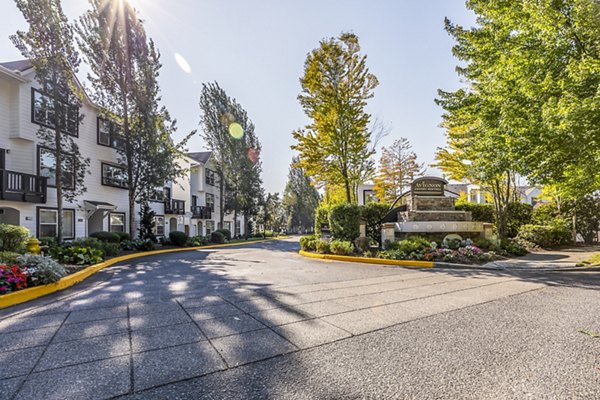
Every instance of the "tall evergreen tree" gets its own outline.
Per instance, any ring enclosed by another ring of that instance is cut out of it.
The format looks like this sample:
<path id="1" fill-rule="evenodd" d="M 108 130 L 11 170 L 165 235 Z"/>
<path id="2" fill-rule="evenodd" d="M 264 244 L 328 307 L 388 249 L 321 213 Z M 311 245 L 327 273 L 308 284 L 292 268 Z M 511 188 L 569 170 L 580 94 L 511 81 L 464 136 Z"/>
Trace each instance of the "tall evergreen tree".
<path id="1" fill-rule="evenodd" d="M 298 162 L 298 158 L 294 157 L 290 166 L 288 176 L 288 180 L 283 194 L 282 203 L 287 219 L 286 223 L 289 230 L 293 232 L 300 232 L 311 229 L 314 225 L 314 213 L 319 203 L 320 197 L 318 192 L 307 175 L 301 167 L 297 167 Z"/>
<path id="2" fill-rule="evenodd" d="M 78 54 L 74 48 L 73 30 L 64 14 L 59 0 L 16 0 L 16 4 L 29 24 L 29 31 L 19 31 L 11 37 L 12 42 L 29 61 L 34 68 L 40 91 L 34 95 L 35 107 L 45 111 L 40 113 L 39 118 L 44 119 L 45 126 L 41 126 L 37 133 L 41 145 L 49 149 L 54 162 L 54 172 L 49 178 L 56 186 L 57 208 L 57 239 L 59 243 L 63 241 L 63 207 L 64 201 L 70 202 L 86 191 L 84 180 L 90 161 L 82 156 L 73 137 L 78 135 L 78 127 L 83 117 L 78 113 L 83 95 L 78 85 L 75 75 L 80 62 Z"/>
<path id="3" fill-rule="evenodd" d="M 367 100 L 373 97 L 373 90 L 378 84 L 377 78 L 371 73 L 366 65 L 366 55 L 361 55 L 357 36 L 350 33 L 342 33 L 339 38 L 329 38 L 320 42 L 320 46 L 309 53 L 305 62 L 304 75 L 300 80 L 302 91 L 298 98 L 307 116 L 311 119 L 311 123 L 304 128 L 292 133 L 297 142 L 292 148 L 300 153 L 298 166 L 303 168 L 307 174 L 313 178 L 318 187 L 331 186 L 340 186 L 344 188 L 346 201 L 350 203 L 358 201 L 354 189 L 360 183 L 371 176 L 374 170 L 374 164 L 371 158 L 375 151 L 368 146 L 372 137 L 368 128 L 370 116 L 365 110 Z"/>
<path id="4" fill-rule="evenodd" d="M 128 195 L 129 233 L 134 236 L 135 203 L 146 201 L 150 192 L 170 181 L 182 176 L 185 172 L 177 160 L 189 135 L 180 143 L 175 145 L 170 137 L 176 126 L 166 109 L 158 105 L 160 100 L 157 79 L 161 67 L 159 54 L 152 40 L 147 38 L 143 24 L 134 8 L 126 1 L 90 0 L 91 9 L 82 16 L 77 27 L 79 45 L 91 70 L 88 78 L 92 84 L 95 100 L 102 108 L 103 117 L 118 125 L 122 135 L 122 145 L 116 147 L 121 162 L 125 166 Z"/>

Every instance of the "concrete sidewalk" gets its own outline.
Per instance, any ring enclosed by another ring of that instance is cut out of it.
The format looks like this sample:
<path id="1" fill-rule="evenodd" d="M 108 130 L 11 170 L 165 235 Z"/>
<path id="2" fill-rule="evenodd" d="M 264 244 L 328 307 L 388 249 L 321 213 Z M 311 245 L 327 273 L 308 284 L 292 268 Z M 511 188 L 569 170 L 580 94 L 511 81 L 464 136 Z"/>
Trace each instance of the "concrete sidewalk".
<path id="1" fill-rule="evenodd" d="M 576 264 L 587 259 L 600 252 L 600 246 L 577 247 L 565 248 L 558 250 L 537 250 L 522 257 L 512 259 L 496 261 L 485 264 L 486 268 L 511 269 L 560 269 L 575 268 Z"/>

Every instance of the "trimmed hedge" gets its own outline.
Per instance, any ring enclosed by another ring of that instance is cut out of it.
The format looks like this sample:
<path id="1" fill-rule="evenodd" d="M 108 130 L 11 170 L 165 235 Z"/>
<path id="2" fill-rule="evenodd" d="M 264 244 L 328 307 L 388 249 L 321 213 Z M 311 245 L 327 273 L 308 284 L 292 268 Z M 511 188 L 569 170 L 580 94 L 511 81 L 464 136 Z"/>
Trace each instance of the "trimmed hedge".
<path id="1" fill-rule="evenodd" d="M 330 250 L 332 254 L 339 255 L 350 255 L 354 253 L 354 246 L 351 242 L 347 241 L 333 240 L 330 244 Z"/>
<path id="2" fill-rule="evenodd" d="M 189 237 L 188 236 L 185 232 L 177 231 L 173 231 L 169 233 L 169 239 L 172 245 L 181 247 L 186 245 L 188 241 Z"/>
<path id="3" fill-rule="evenodd" d="M 390 206 L 388 204 L 376 203 L 369 203 L 360 207 L 361 217 L 362 221 L 366 224 L 366 236 L 372 241 L 376 243 L 381 243 L 381 226 L 380 222 L 390 210 Z"/>
<path id="4" fill-rule="evenodd" d="M 361 209 L 358 205 L 352 204 L 342 204 L 331 207 L 329 214 L 329 225 L 332 237 L 337 240 L 341 240 L 353 242 L 357 238 L 360 236 L 360 229 Z"/>
<path id="5" fill-rule="evenodd" d="M 211 233 L 211 237 L 210 239 L 211 243 L 217 244 L 221 244 L 225 243 L 225 236 L 222 232 L 218 231 L 215 231 Z"/>
<path id="6" fill-rule="evenodd" d="M 552 225 L 533 225 L 529 224 L 521 226 L 516 238 L 517 240 L 529 242 L 544 248 L 550 248 L 568 244 L 572 242 L 572 234 L 568 227 L 561 223 L 556 223 Z"/>
<path id="7" fill-rule="evenodd" d="M 230 230 L 226 229 L 219 229 L 214 232 L 219 232 L 223 234 L 226 240 L 229 241 L 231 240 L 231 234 Z"/>
<path id="8" fill-rule="evenodd" d="M 321 232 L 322 226 L 323 225 L 328 225 L 329 227 L 329 221 L 330 207 L 328 206 L 323 206 L 325 205 L 318 207 L 315 211 L 315 233 L 319 234 Z"/>
<path id="9" fill-rule="evenodd" d="M 315 247 L 317 252 L 321 254 L 325 254 L 330 253 L 330 243 L 324 240 L 317 240 L 316 243 Z"/>
<path id="10" fill-rule="evenodd" d="M 112 232 L 103 231 L 100 231 L 92 233 L 89 236 L 97 239 L 104 242 L 117 243 L 121 241 L 119 234 Z"/>
<path id="11" fill-rule="evenodd" d="M 310 236 L 305 236 L 300 238 L 300 246 L 302 250 L 307 251 L 315 251 L 316 249 L 316 243 L 318 239 L 318 235 L 312 235 Z"/>
<path id="12" fill-rule="evenodd" d="M 462 211 L 468 211 L 472 213 L 472 220 L 477 221 L 489 223 L 494 223 L 495 219 L 494 208 L 492 204 L 483 204 L 466 202 L 456 203 L 455 209 Z"/>

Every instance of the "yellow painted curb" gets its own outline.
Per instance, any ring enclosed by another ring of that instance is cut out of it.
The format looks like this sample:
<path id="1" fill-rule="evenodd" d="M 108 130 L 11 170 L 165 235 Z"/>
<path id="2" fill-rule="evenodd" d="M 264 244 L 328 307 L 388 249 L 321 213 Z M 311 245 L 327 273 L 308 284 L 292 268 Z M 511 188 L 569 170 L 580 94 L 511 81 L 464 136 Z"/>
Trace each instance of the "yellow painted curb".
<path id="1" fill-rule="evenodd" d="M 45 285 L 36 286 L 3 295 L 0 296 L 0 309 L 5 308 L 32 300 L 70 287 L 86 279 L 102 269 L 131 259 L 167 253 L 217 248 L 259 243 L 281 239 L 285 239 L 286 237 L 256 240 L 248 242 L 228 243 L 224 244 L 200 246 L 170 249 L 156 250 L 139 253 L 135 253 L 117 257 L 111 259 L 88 267 L 77 272 L 66 276 L 54 283 Z"/>
<path id="2" fill-rule="evenodd" d="M 421 267 L 430 268 L 434 267 L 434 263 L 427 261 L 398 260 L 383 259 L 363 257 L 343 256 L 327 254 L 320 254 L 308 252 L 301 250 L 300 249 L 299 254 L 306 257 L 329 260 L 364 263 L 384 265 L 391 265 L 411 267 Z"/>

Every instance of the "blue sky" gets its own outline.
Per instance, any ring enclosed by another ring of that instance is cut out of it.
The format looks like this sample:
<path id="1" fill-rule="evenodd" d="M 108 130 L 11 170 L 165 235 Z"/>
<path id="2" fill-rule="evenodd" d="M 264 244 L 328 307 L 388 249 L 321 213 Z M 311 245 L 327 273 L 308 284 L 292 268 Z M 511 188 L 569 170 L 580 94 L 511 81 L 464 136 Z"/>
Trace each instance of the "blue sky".
<path id="1" fill-rule="evenodd" d="M 386 125 L 391 132 L 379 145 L 388 145 L 401 136 L 410 140 L 421 162 L 432 164 L 436 148 L 444 145 L 444 131 L 439 127 L 441 111 L 434 103 L 437 88 L 454 89 L 461 85 L 454 69 L 457 62 L 451 54 L 452 40 L 443 29 L 444 17 L 468 26 L 474 23 L 474 15 L 465 8 L 464 0 L 294 0 L 131 0 L 146 23 L 147 32 L 155 41 L 162 55 L 163 68 L 160 79 L 164 103 L 178 121 L 180 137 L 199 126 L 198 98 L 202 82 L 216 81 L 247 110 L 262 144 L 263 179 L 266 191 L 283 191 L 291 158 L 292 131 L 305 125 L 307 121 L 297 100 L 300 89 L 299 81 L 306 55 L 322 38 L 339 35 L 341 31 L 351 31 L 358 35 L 370 69 L 379 79 L 380 84 L 368 106 L 368 111 Z M 10 61 L 21 57 L 7 37 L 18 29 L 26 29 L 26 24 L 12 0 L 0 0 L 0 61 Z M 67 17 L 74 19 L 84 11 L 88 3 L 83 0 L 62 0 Z M 184 71 L 175 60 L 175 53 L 182 55 L 191 68 L 191 72 Z M 190 150 L 197 151 L 203 147 L 202 139 L 197 135 L 189 143 Z M 439 171 L 429 168 L 429 174 L 440 175 Z"/>

